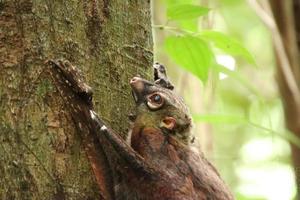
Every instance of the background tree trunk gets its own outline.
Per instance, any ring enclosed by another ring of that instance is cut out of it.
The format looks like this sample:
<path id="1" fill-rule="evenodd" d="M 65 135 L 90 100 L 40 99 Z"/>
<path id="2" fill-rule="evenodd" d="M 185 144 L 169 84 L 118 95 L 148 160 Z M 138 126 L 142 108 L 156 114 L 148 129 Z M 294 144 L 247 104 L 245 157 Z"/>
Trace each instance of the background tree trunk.
<path id="1" fill-rule="evenodd" d="M 125 135 L 128 129 L 127 115 L 131 108 L 132 99 L 130 94 L 128 82 L 130 78 L 137 74 L 149 78 L 152 67 L 152 40 L 150 10 L 150 1 L 127 1 L 119 0 L 115 1 L 101 0 L 77 1 L 0 0 L 0 175 L 0 199 L 97 199 L 98 188 L 96 184 L 88 161 L 82 147 L 80 139 L 72 123 L 72 119 L 67 114 L 64 109 L 62 100 L 44 72 L 45 67 L 43 63 L 48 59 L 64 58 L 79 66 L 87 77 L 87 82 L 94 88 L 94 100 L 96 109 L 103 119 L 115 129 Z"/>
<path id="2" fill-rule="evenodd" d="M 282 46 L 276 45 L 276 36 L 273 38 L 277 63 L 277 77 L 279 89 L 282 97 L 284 108 L 286 128 L 297 137 L 300 138 L 300 74 L 300 25 L 299 21 L 300 11 L 300 5 L 299 0 L 289 0 L 285 1 L 275 0 L 271 0 L 270 3 L 274 18 L 278 27 L 278 37 L 277 41 L 281 41 Z M 290 142 L 292 153 L 292 161 L 296 177 L 297 199 L 300 199 L 300 148 Z M 285 71 L 291 71 L 291 76 L 289 79 Z M 295 82 L 295 87 L 291 88 L 291 81 Z M 286 58 L 287 62 L 283 62 Z"/>

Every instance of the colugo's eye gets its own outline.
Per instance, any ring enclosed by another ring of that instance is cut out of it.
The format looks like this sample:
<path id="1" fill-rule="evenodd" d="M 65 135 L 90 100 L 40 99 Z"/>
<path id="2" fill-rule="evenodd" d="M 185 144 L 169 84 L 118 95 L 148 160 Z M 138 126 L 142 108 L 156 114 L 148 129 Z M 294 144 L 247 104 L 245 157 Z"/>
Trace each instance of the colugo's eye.
<path id="1" fill-rule="evenodd" d="M 147 104 L 150 109 L 154 110 L 159 108 L 163 105 L 164 101 L 162 96 L 160 94 L 156 93 L 154 94 L 153 94 L 149 96 L 148 97 Z"/>
<path id="2" fill-rule="evenodd" d="M 160 104 L 162 102 L 162 98 L 159 94 L 155 94 L 149 98 L 151 99 L 151 100 L 156 103 Z"/>

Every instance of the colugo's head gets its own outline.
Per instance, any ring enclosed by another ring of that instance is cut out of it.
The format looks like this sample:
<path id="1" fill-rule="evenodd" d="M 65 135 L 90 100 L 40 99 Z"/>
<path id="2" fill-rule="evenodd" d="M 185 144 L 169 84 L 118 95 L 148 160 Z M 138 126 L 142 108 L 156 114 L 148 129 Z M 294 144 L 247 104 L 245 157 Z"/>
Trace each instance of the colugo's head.
<path id="1" fill-rule="evenodd" d="M 143 126 L 149 126 L 156 127 L 161 129 L 165 132 L 173 134 L 179 138 L 182 142 L 188 142 L 191 125 L 191 120 L 187 106 L 184 104 L 183 99 L 179 96 L 171 89 L 162 85 L 157 81 L 153 83 L 138 77 L 133 77 L 130 82 L 134 99 L 137 106 L 137 117 L 136 122 Z"/>

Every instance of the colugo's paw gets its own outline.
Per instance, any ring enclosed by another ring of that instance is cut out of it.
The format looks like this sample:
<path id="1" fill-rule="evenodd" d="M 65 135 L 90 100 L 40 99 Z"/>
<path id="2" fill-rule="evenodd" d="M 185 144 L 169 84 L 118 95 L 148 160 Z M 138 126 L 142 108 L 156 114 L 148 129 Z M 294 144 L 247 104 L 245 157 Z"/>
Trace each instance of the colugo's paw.
<path id="1" fill-rule="evenodd" d="M 85 80 L 80 69 L 72 65 L 69 61 L 65 60 L 48 60 L 45 62 L 49 67 L 50 65 L 50 73 L 53 78 L 55 83 L 58 87 L 63 85 L 67 85 L 73 92 L 82 97 L 86 100 L 90 102 L 91 102 L 93 93 L 91 87 L 85 83 Z"/>
<path id="2" fill-rule="evenodd" d="M 170 81 L 169 80 L 167 76 L 165 67 L 161 64 L 157 62 L 153 65 L 154 71 L 154 80 L 156 84 L 161 85 L 161 86 L 169 89 L 172 90 L 174 89 L 174 87 Z"/>

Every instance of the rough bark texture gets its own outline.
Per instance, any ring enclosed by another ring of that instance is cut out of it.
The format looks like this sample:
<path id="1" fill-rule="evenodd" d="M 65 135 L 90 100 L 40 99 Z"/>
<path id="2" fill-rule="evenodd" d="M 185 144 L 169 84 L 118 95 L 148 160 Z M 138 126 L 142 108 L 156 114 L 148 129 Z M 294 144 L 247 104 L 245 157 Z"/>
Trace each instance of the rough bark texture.
<path id="1" fill-rule="evenodd" d="M 84 66 L 83 71 L 94 90 L 95 110 L 117 131 L 126 134 L 128 127 L 127 115 L 130 111 L 131 97 L 129 90 L 128 80 L 135 75 L 139 74 L 147 78 L 152 67 L 152 45 L 150 11 L 150 2 L 146 1 L 100 0 L 76 1 L 0 0 L 0 169 L 0 199 L 99 199 L 98 189 L 91 168 L 72 120 L 65 110 L 62 100 L 44 72 L 44 60 L 52 58 L 65 58 L 80 66 Z"/>
<path id="2" fill-rule="evenodd" d="M 284 105 L 285 119 L 287 128 L 300 139 L 300 103 L 296 100 L 295 95 L 291 88 L 289 86 L 287 78 L 284 74 L 283 69 L 286 68 L 290 68 L 294 79 L 297 85 L 297 90 L 300 91 L 300 46 L 300 25 L 299 21 L 300 13 L 300 0 L 289 0 L 285 1 L 277 0 L 270 1 L 274 17 L 278 27 L 280 34 L 281 39 L 283 43 L 286 56 L 289 62 L 289 66 L 282 66 L 282 62 L 279 61 L 282 57 L 280 50 L 275 48 L 278 69 L 277 74 L 279 88 L 283 101 Z M 297 199 L 300 199 L 300 149 L 295 145 L 291 143 L 293 165 L 295 170 L 296 179 L 297 195 Z"/>

